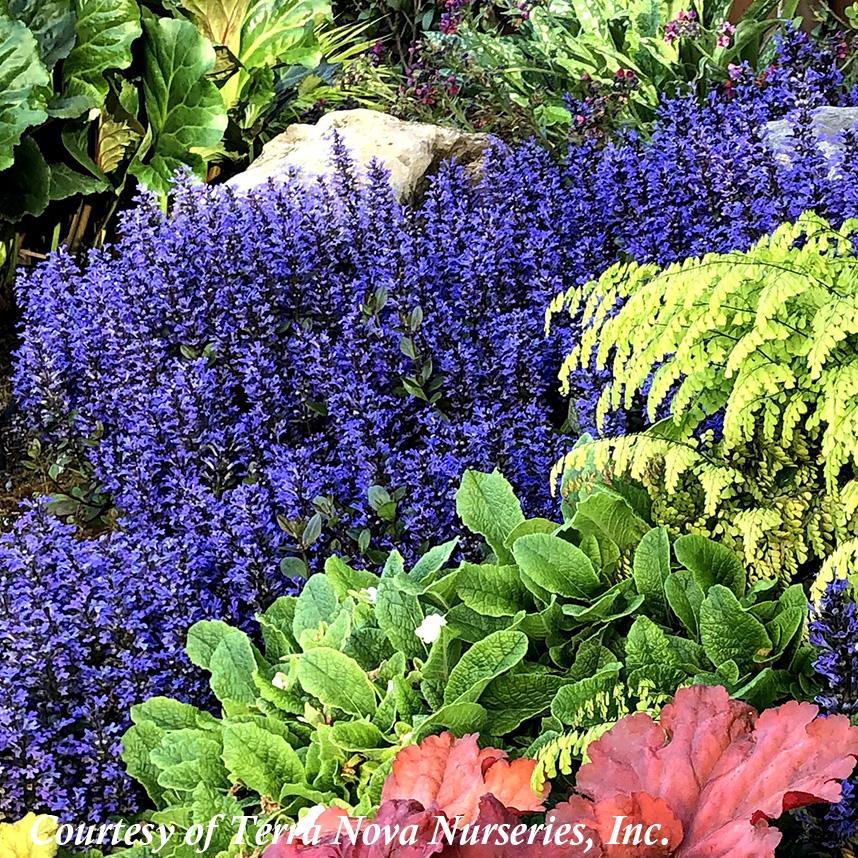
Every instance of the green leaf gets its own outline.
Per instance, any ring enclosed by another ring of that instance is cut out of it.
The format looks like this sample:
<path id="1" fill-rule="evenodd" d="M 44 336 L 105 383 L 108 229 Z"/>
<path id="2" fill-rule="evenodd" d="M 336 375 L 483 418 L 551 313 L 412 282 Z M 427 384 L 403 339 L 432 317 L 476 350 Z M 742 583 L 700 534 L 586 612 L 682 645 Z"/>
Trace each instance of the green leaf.
<path id="1" fill-rule="evenodd" d="M 75 4 L 76 18 L 76 42 L 63 65 L 63 80 L 62 93 L 65 98 L 79 99 L 76 114 L 79 115 L 91 107 L 102 107 L 108 92 L 108 84 L 104 74 L 107 70 L 128 68 L 132 60 L 131 45 L 141 35 L 140 12 L 136 0 L 78 0 Z"/>
<path id="2" fill-rule="evenodd" d="M 646 616 L 639 616 L 634 622 L 629 630 L 625 643 L 626 659 L 626 665 L 629 670 L 639 667 L 647 667 L 651 665 L 675 665 L 677 661 L 666 632 Z"/>
<path id="3" fill-rule="evenodd" d="M 362 668 L 368 671 L 374 669 L 385 659 L 390 657 L 394 651 L 387 636 L 384 632 L 379 629 L 371 627 L 361 627 L 353 630 L 343 647 L 343 652 L 356 660 Z"/>
<path id="4" fill-rule="evenodd" d="M 190 705 L 167 697 L 157 696 L 148 699 L 142 703 L 131 706 L 131 720 L 136 723 L 149 722 L 162 730 L 175 730 L 208 726 L 212 728 L 217 728 L 220 722 L 210 714 Z"/>
<path id="5" fill-rule="evenodd" d="M 36 39 L 24 24 L 0 13 L 0 170 L 7 170 L 14 162 L 14 151 L 26 129 L 44 122 L 48 116 L 46 108 L 46 93 L 50 83 L 50 76 L 41 61 Z"/>
<path id="6" fill-rule="evenodd" d="M 51 171 L 38 146 L 32 138 L 26 136 L 15 150 L 13 166 L 0 174 L 0 218 L 13 222 L 25 216 L 37 216 L 43 213 L 50 200 Z M 72 505 L 75 509 L 77 504 L 72 500 Z"/>
<path id="7" fill-rule="evenodd" d="M 659 527 L 651 530 L 643 536 L 635 552 L 633 562 L 633 576 L 638 593 L 644 596 L 646 604 L 654 615 L 666 620 L 668 607 L 664 589 L 665 582 L 670 574 L 670 545 L 666 528 Z"/>
<path id="8" fill-rule="evenodd" d="M 67 57 L 75 42 L 75 16 L 70 0 L 9 0 L 8 9 L 11 17 L 25 24 L 37 41 L 42 62 L 47 70 L 52 70 L 58 61 Z"/>
<path id="9" fill-rule="evenodd" d="M 584 533 L 601 534 L 613 540 L 621 550 L 637 544 L 650 529 L 650 525 L 637 514 L 629 502 L 620 495 L 607 489 L 600 489 L 578 502 L 572 522 L 573 527 Z"/>
<path id="10" fill-rule="evenodd" d="M 470 702 L 457 702 L 443 706 L 427 719 L 421 723 L 414 733 L 415 741 L 419 741 L 434 732 L 441 729 L 448 729 L 456 735 L 461 735 L 471 732 L 480 732 L 486 722 L 487 713 L 484 707 L 476 703 Z"/>
<path id="11" fill-rule="evenodd" d="M 311 40 L 316 16 L 331 17 L 331 5 L 325 0 L 307 0 L 285 3 L 280 0 L 256 0 L 249 9 L 241 37 L 240 60 L 246 68 L 257 68 L 282 64 L 304 64 L 314 68 L 318 64 L 320 56 Z"/>
<path id="12" fill-rule="evenodd" d="M 50 183 L 49 194 L 51 200 L 59 200 L 78 195 L 84 196 L 102 192 L 108 189 L 109 184 L 104 180 L 91 175 L 82 174 L 62 163 L 54 163 L 50 169 Z"/>
<path id="13" fill-rule="evenodd" d="M 257 690 L 253 675 L 257 668 L 254 650 L 249 638 L 241 631 L 235 629 L 225 636 L 211 655 L 208 668 L 211 672 L 210 685 L 220 701 L 230 700 L 248 704 L 255 703 L 257 696 Z"/>
<path id="14" fill-rule="evenodd" d="M 503 630 L 492 634 L 473 645 L 461 658 L 451 672 L 444 694 L 444 700 L 446 704 L 457 702 L 476 702 L 486 687 L 492 680 L 511 669 L 523 659 L 527 651 L 529 643 L 527 636 L 521 632 Z"/>
<path id="15" fill-rule="evenodd" d="M 446 565 L 459 543 L 460 539 L 456 538 L 441 545 L 432 548 L 419 558 L 409 573 L 409 577 L 420 582 L 439 571 Z"/>
<path id="16" fill-rule="evenodd" d="M 425 647 L 415 633 L 424 619 L 424 615 L 417 597 L 405 591 L 397 582 L 395 578 L 386 577 L 379 579 L 375 608 L 376 619 L 380 628 L 388 638 L 393 647 L 412 657 L 419 657 L 425 655 Z"/>
<path id="17" fill-rule="evenodd" d="M 557 532 L 559 525 L 549 520 L 541 518 L 535 518 L 523 521 L 510 532 L 505 542 L 505 547 L 511 549 L 514 542 L 519 538 L 528 534 L 541 533 L 551 534 Z"/>
<path id="18" fill-rule="evenodd" d="M 129 775 L 142 785 L 156 806 L 160 806 L 165 789 L 157 782 L 161 770 L 150 760 L 150 753 L 160 742 L 164 735 L 164 730 L 150 720 L 143 720 L 128 729 L 122 737 L 122 759 Z"/>
<path id="19" fill-rule="evenodd" d="M 241 29 L 245 21 L 251 0 L 180 0 L 180 5 L 190 14 L 198 28 L 207 39 L 217 46 L 226 46 L 236 57 L 239 52 Z"/>
<path id="20" fill-rule="evenodd" d="M 478 565 L 466 562 L 461 565 L 457 581 L 456 592 L 465 605 L 478 613 L 493 617 L 512 616 L 527 605 L 530 601 L 528 591 L 521 581 L 521 577 L 517 566 Z"/>
<path id="21" fill-rule="evenodd" d="M 559 537 L 540 532 L 523 536 L 516 540 L 512 549 L 515 559 L 524 575 L 538 586 L 550 593 L 568 598 L 585 600 L 591 597 L 602 585 L 588 557 L 577 547 Z"/>
<path id="22" fill-rule="evenodd" d="M 743 608 L 733 592 L 725 586 L 716 584 L 711 587 L 701 605 L 699 615 L 700 638 L 707 656 L 716 667 L 725 661 L 733 660 L 743 672 L 752 666 L 756 656 L 771 653 L 772 644 L 764 625 Z"/>
<path id="23" fill-rule="evenodd" d="M 366 570 L 356 570 L 349 566 L 340 557 L 332 556 L 325 561 L 325 576 L 339 599 L 344 600 L 348 597 L 349 591 L 358 591 L 377 586 L 378 582 L 378 576 Z"/>
<path id="24" fill-rule="evenodd" d="M 726 546 L 698 535 L 686 535 L 678 538 L 674 544 L 674 550 L 678 561 L 693 574 L 700 588 L 705 592 L 714 584 L 720 584 L 728 588 L 737 596 L 741 598 L 745 592 L 747 578 L 742 562 L 738 555 Z"/>
<path id="25" fill-rule="evenodd" d="M 506 629 L 524 617 L 524 611 L 520 612 L 513 617 L 490 617 L 473 610 L 464 604 L 457 604 L 446 614 L 447 628 L 458 637 L 467 642 L 474 643 L 483 639 L 489 634 Z"/>
<path id="26" fill-rule="evenodd" d="M 555 697 L 551 707 L 551 714 L 563 724 L 580 729 L 602 722 L 600 707 L 593 703 L 602 695 L 611 696 L 619 681 L 619 676 L 622 666 L 618 661 L 606 665 L 596 674 L 560 688 Z"/>
<path id="27" fill-rule="evenodd" d="M 671 573 L 665 581 L 665 595 L 671 609 L 691 636 L 696 639 L 698 635 L 698 613 L 704 597 L 703 592 L 694 578 L 690 573 L 682 571 Z"/>
<path id="28" fill-rule="evenodd" d="M 488 709 L 488 730 L 493 735 L 502 735 L 515 729 L 524 721 L 541 715 L 548 711 L 555 696 L 559 689 L 571 680 L 551 673 L 506 673 L 490 683 L 481 697 L 481 704 Z"/>
<path id="29" fill-rule="evenodd" d="M 219 735 L 213 732 L 187 728 L 167 732 L 162 738 L 158 746 L 151 750 L 150 759 L 160 770 L 158 781 L 159 785 L 167 789 L 191 792 L 201 783 L 206 783 L 212 786 L 227 788 L 229 785 L 226 771 L 221 760 L 222 748 Z"/>
<path id="30" fill-rule="evenodd" d="M 298 659 L 298 680 L 305 691 L 318 699 L 327 707 L 336 708 L 357 716 L 372 716 L 376 709 L 376 697 L 374 689 L 365 672 L 355 660 L 335 649 L 321 647 L 304 652 Z"/>
<path id="31" fill-rule="evenodd" d="M 224 622 L 217 620 L 212 621 L 204 620 L 193 624 L 188 632 L 186 647 L 187 654 L 192 663 L 210 672 L 210 663 L 214 652 L 223 639 L 238 630 Z"/>
<path id="32" fill-rule="evenodd" d="M 497 471 L 489 474 L 466 470 L 456 496 L 456 511 L 466 527 L 473 532 L 483 535 L 494 552 L 500 565 L 512 563 L 512 556 L 505 543 L 511 532 L 524 521 L 521 506 L 508 481 Z"/>
<path id="33" fill-rule="evenodd" d="M 213 147 L 221 140 L 227 124 L 227 115 L 220 93 L 206 76 L 216 60 L 214 50 L 188 21 L 154 17 L 145 11 L 143 17 L 143 77 L 144 106 L 149 126 L 146 140 L 129 167 L 130 172 L 149 188 L 164 193 L 168 192 L 173 175 L 186 164 L 199 176 L 203 176 L 206 165 L 198 150 Z"/>
<path id="34" fill-rule="evenodd" d="M 330 580 L 324 575 L 312 575 L 305 585 L 297 599 L 292 629 L 293 635 L 296 641 L 300 641 L 302 633 L 307 630 L 315 630 L 319 628 L 322 622 L 332 622 L 339 609 L 339 605 L 336 593 Z"/>
<path id="35" fill-rule="evenodd" d="M 223 733 L 223 760 L 233 780 L 241 782 L 261 796 L 279 797 L 283 785 L 304 783 L 304 768 L 297 754 L 283 737 L 267 731 L 253 723 L 238 723 L 225 726 Z"/>

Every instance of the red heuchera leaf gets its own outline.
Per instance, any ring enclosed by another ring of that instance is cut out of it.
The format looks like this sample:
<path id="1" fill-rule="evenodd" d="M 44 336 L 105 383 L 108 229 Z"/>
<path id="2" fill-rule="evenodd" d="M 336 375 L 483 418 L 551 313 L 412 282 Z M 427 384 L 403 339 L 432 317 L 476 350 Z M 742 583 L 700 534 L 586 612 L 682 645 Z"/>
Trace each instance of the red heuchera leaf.
<path id="1" fill-rule="evenodd" d="M 644 713 L 626 717 L 588 749 L 589 763 L 579 769 L 576 788 L 591 801 L 587 817 L 601 837 L 606 858 L 626 858 L 625 847 L 609 844 L 614 815 L 628 816 L 623 825 L 642 823 L 644 829 L 656 822 L 664 826 L 660 833 L 670 843 L 636 848 L 633 854 L 642 858 L 772 858 L 782 835 L 766 823 L 786 810 L 820 801 L 837 802 L 841 794 L 840 781 L 850 776 L 858 756 L 858 730 L 843 716 L 818 717 L 817 706 L 793 701 L 759 715 L 749 705 L 729 699 L 725 688 L 698 686 L 679 690 L 672 703 L 663 708 L 659 725 Z M 583 819 L 583 808 L 578 801 L 574 808 L 557 807 L 555 814 Z"/>
<path id="2" fill-rule="evenodd" d="M 543 810 L 543 801 L 550 789 L 547 785 L 541 795 L 537 795 L 529 785 L 536 761 L 522 758 L 509 763 L 504 752 L 494 749 L 478 749 L 476 733 L 457 739 L 447 731 L 437 736 L 430 736 L 418 745 L 407 747 L 398 752 L 382 793 L 382 800 L 399 799 L 415 799 L 425 808 L 435 808 L 451 819 L 461 817 L 461 825 L 477 819 L 481 797 L 492 794 L 502 806 L 523 813 Z"/>

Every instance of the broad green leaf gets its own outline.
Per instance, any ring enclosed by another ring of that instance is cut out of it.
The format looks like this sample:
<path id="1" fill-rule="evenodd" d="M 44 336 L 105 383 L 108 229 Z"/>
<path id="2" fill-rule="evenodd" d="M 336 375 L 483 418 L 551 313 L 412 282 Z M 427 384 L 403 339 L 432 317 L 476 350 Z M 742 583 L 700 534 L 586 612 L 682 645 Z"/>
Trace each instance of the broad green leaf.
<path id="1" fill-rule="evenodd" d="M 188 632 L 186 647 L 187 654 L 192 663 L 210 672 L 210 664 L 213 653 L 221 642 L 229 635 L 239 631 L 221 620 L 203 620 L 192 625 Z"/>
<path id="2" fill-rule="evenodd" d="M 741 598 L 745 592 L 747 578 L 742 562 L 738 555 L 726 546 L 698 535 L 686 535 L 678 538 L 674 544 L 674 551 L 679 562 L 692 573 L 701 589 L 705 592 L 714 584 L 720 584 L 728 588 L 737 596 Z"/>
<path id="3" fill-rule="evenodd" d="M 366 570 L 356 570 L 349 566 L 340 557 L 332 556 L 325 561 L 325 577 L 331 585 L 337 596 L 340 600 L 344 600 L 348 597 L 349 591 L 358 591 L 372 587 L 376 587 L 378 583 L 378 576 Z"/>
<path id="4" fill-rule="evenodd" d="M 127 122 L 115 120 L 110 114 L 103 112 L 100 118 L 96 151 L 96 161 L 100 169 L 105 173 L 110 173 L 117 169 L 132 149 L 137 146 L 142 138 Z"/>
<path id="5" fill-rule="evenodd" d="M 365 672 L 355 660 L 335 649 L 321 647 L 304 652 L 298 659 L 298 679 L 304 690 L 321 701 L 324 706 L 340 709 L 356 716 L 371 716 L 376 710 L 376 697 L 374 689 Z"/>
<path id="6" fill-rule="evenodd" d="M 420 582 L 439 571 L 446 565 L 459 543 L 460 539 L 456 538 L 441 545 L 432 548 L 422 556 L 418 560 L 408 574 L 412 578 Z"/>
<path id="7" fill-rule="evenodd" d="M 665 631 L 646 616 L 639 616 L 634 622 L 629 630 L 625 643 L 626 659 L 626 665 L 628 669 L 653 665 L 676 665 L 675 654 Z"/>
<path id="8" fill-rule="evenodd" d="M 102 192 L 108 189 L 109 184 L 104 180 L 88 174 L 82 174 L 60 162 L 50 166 L 50 178 L 49 195 L 51 200 L 59 200 L 78 195 L 85 196 Z"/>
<path id="9" fill-rule="evenodd" d="M 601 534 L 611 539 L 622 549 L 636 545 L 650 529 L 650 525 L 636 513 L 628 501 L 619 494 L 606 489 L 597 491 L 579 501 L 571 524 L 583 533 Z"/>
<path id="10" fill-rule="evenodd" d="M 671 609 L 691 636 L 696 639 L 698 635 L 698 614 L 704 595 L 699 585 L 691 574 L 683 571 L 671 573 L 665 581 L 665 595 Z"/>
<path id="11" fill-rule="evenodd" d="M 220 722 L 209 713 L 198 709 L 192 705 L 173 699 L 161 696 L 148 698 L 144 703 L 131 706 L 131 720 L 136 723 L 149 722 L 162 730 L 175 730 L 189 728 L 206 727 L 217 728 Z"/>
<path id="12" fill-rule="evenodd" d="M 50 76 L 41 61 L 36 40 L 25 24 L 0 14 L 0 170 L 6 170 L 14 163 L 14 151 L 26 129 L 44 122 L 47 118 L 46 97 L 50 83 Z"/>
<path id="13" fill-rule="evenodd" d="M 37 41 L 42 62 L 48 70 L 52 70 L 58 61 L 67 57 L 75 42 L 75 16 L 71 0 L 8 0 L 8 10 L 11 17 L 25 24 Z"/>
<path id="14" fill-rule="evenodd" d="M 478 565 L 466 562 L 461 565 L 457 581 L 456 592 L 462 602 L 477 613 L 493 617 L 511 616 L 527 606 L 530 601 L 528 591 L 521 581 L 521 577 L 517 566 Z"/>
<path id="15" fill-rule="evenodd" d="M 253 647 L 248 637 L 241 631 L 233 629 L 229 635 L 225 635 L 212 654 L 209 663 L 211 673 L 210 685 L 220 701 L 230 700 L 246 704 L 253 704 L 258 695 L 252 674 L 258 669 Z"/>
<path id="16" fill-rule="evenodd" d="M 520 504 L 507 480 L 497 471 L 489 474 L 466 470 L 456 496 L 456 512 L 469 530 L 484 536 L 501 564 L 512 563 L 512 555 L 505 545 L 506 540 L 512 531 L 525 520 Z"/>
<path id="17" fill-rule="evenodd" d="M 142 720 L 129 728 L 122 737 L 122 759 L 129 775 L 142 785 L 156 806 L 160 806 L 164 788 L 157 782 L 161 770 L 151 761 L 150 752 L 158 745 L 166 732 L 150 720 Z"/>
<path id="18" fill-rule="evenodd" d="M 601 708 L 592 704 L 602 694 L 610 695 L 617 686 L 622 665 L 618 662 L 606 664 L 597 674 L 559 688 L 551 707 L 551 714 L 563 724 L 578 729 L 600 723 L 602 719 L 599 714 Z"/>
<path id="19" fill-rule="evenodd" d="M 331 733 L 332 739 L 341 749 L 349 753 L 357 751 L 370 751 L 381 748 L 386 750 L 390 747 L 388 741 L 378 727 L 367 721 L 359 720 L 357 721 L 340 721 L 333 724 Z"/>
<path id="20" fill-rule="evenodd" d="M 524 658 L 529 644 L 527 636 L 521 632 L 503 630 L 492 634 L 473 645 L 461 658 L 451 672 L 444 694 L 444 700 L 446 704 L 457 702 L 476 702 L 488 684 L 494 679 L 512 668 Z"/>
<path id="21" fill-rule="evenodd" d="M 337 596 L 332 585 L 325 574 L 311 576 L 302 590 L 295 605 L 295 610 L 292 628 L 293 637 L 299 642 L 304 631 L 318 629 L 322 622 L 331 622 L 335 617 L 339 609 Z"/>
<path id="22" fill-rule="evenodd" d="M 602 585 L 588 557 L 577 547 L 559 537 L 542 533 L 535 533 L 518 538 L 512 546 L 513 555 L 522 572 L 539 587 L 554 595 L 583 600 L 591 597 Z"/>
<path id="23" fill-rule="evenodd" d="M 121 70 L 128 67 L 132 60 L 132 44 L 141 34 L 139 9 L 136 0 L 78 0 L 75 4 L 76 20 L 76 43 L 63 64 L 63 80 L 62 93 L 65 98 L 79 99 L 78 115 L 93 107 L 101 107 L 104 103 L 109 87 L 104 72 L 113 69 Z"/>
<path id="24" fill-rule="evenodd" d="M 743 672 L 752 666 L 756 656 L 769 655 L 773 646 L 764 625 L 743 608 L 732 591 L 722 585 L 716 584 L 711 587 L 700 607 L 699 616 L 700 637 L 707 656 L 716 667 L 724 661 L 733 660 Z"/>
<path id="25" fill-rule="evenodd" d="M 529 519 L 522 522 L 511 531 L 505 542 L 505 547 L 510 549 L 515 541 L 522 536 L 535 533 L 544 533 L 551 534 L 558 530 L 559 525 L 549 520 L 541 518 Z"/>
<path id="26" fill-rule="evenodd" d="M 143 20 L 143 77 L 144 107 L 149 125 L 146 139 L 129 167 L 130 172 L 149 188 L 164 193 L 168 192 L 173 175 L 182 167 L 188 165 L 199 177 L 204 174 L 206 164 L 198 152 L 202 149 L 213 147 L 221 140 L 227 124 L 227 115 L 220 93 L 206 76 L 215 63 L 214 50 L 188 21 L 154 17 L 144 11 Z"/>
<path id="27" fill-rule="evenodd" d="M 418 742 L 432 733 L 444 729 L 448 729 L 456 735 L 462 735 L 469 732 L 480 732 L 485 724 L 487 714 L 485 708 L 477 703 L 469 702 L 455 702 L 441 707 L 432 715 L 420 724 L 414 732 L 414 739 Z"/>
<path id="28" fill-rule="evenodd" d="M 552 673 L 507 673 L 492 681 L 480 698 L 481 704 L 488 710 L 487 719 L 487 728 L 491 735 L 503 735 L 518 728 L 523 721 L 542 715 L 548 711 L 557 692 L 564 684 L 568 684 L 571 680 Z"/>
<path id="29" fill-rule="evenodd" d="M 364 670 L 369 671 L 375 669 L 384 660 L 392 655 L 394 650 L 387 636 L 381 629 L 370 627 L 364 627 L 353 630 L 343 647 L 343 652 L 356 660 Z"/>
<path id="30" fill-rule="evenodd" d="M 284 784 L 304 783 L 304 768 L 297 754 L 283 737 L 267 731 L 253 723 L 238 723 L 225 726 L 223 733 L 223 760 L 233 780 L 241 782 L 261 796 L 278 797 Z"/>
<path id="31" fill-rule="evenodd" d="M 158 746 L 152 749 L 150 756 L 151 760 L 160 770 L 158 781 L 159 785 L 167 789 L 191 792 L 202 782 L 214 786 L 229 787 L 227 773 L 221 760 L 222 748 L 220 737 L 217 733 L 186 728 L 167 732 L 162 738 Z"/>
<path id="32" fill-rule="evenodd" d="M 645 602 L 656 616 L 662 619 L 667 619 L 668 607 L 663 585 L 670 574 L 670 544 L 666 529 L 659 527 L 651 530 L 643 536 L 635 551 L 633 562 L 633 576 L 638 593 L 644 595 Z"/>
<path id="33" fill-rule="evenodd" d="M 14 222 L 26 216 L 38 216 L 44 212 L 50 200 L 51 182 L 51 171 L 36 142 L 30 137 L 25 137 L 15 150 L 13 167 L 0 173 L 0 218 Z"/>
<path id="34" fill-rule="evenodd" d="M 475 643 L 483 639 L 488 635 L 506 629 L 524 617 L 525 613 L 521 611 L 513 617 L 490 617 L 473 610 L 463 603 L 455 606 L 446 614 L 447 627 L 458 637 L 467 642 Z"/>
<path id="35" fill-rule="evenodd" d="M 302 64 L 314 69 L 322 57 L 312 39 L 317 16 L 330 18 L 332 14 L 330 3 L 325 0 L 256 0 L 249 8 L 241 35 L 239 59 L 246 68 L 269 67 L 282 64 Z"/>
<path id="36" fill-rule="evenodd" d="M 419 657 L 425 654 L 425 647 L 416 634 L 416 630 L 421 624 L 424 618 L 423 611 L 416 596 L 407 592 L 391 577 L 379 579 L 376 599 L 375 612 L 378 625 L 388 638 L 393 647 L 412 657 Z"/>
<path id="37" fill-rule="evenodd" d="M 241 30 L 252 0 L 180 0 L 180 5 L 188 12 L 203 35 L 216 46 L 225 46 L 235 57 L 239 54 Z"/>

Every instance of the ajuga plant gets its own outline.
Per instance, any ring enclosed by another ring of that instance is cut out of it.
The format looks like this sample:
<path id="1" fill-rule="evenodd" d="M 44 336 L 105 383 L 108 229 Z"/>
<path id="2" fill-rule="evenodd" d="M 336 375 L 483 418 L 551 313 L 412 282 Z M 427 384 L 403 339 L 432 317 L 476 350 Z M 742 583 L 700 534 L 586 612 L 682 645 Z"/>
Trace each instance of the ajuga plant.
<path id="1" fill-rule="evenodd" d="M 728 549 L 702 537 L 683 537 L 670 546 L 665 529 L 651 528 L 635 506 L 642 494 L 621 483 L 594 488 L 568 504 L 566 522 L 526 519 L 509 483 L 498 473 L 467 472 L 457 493 L 457 510 L 468 531 L 486 540 L 470 561 L 452 562 L 456 541 L 434 547 L 411 565 L 391 552 L 380 577 L 332 556 L 296 597 L 282 597 L 259 616 L 262 644 L 224 622 L 202 621 L 188 635 L 187 657 L 210 673 L 210 687 L 222 704 L 220 717 L 160 696 L 131 709 L 134 723 L 123 739 L 125 764 L 166 817 L 200 821 L 211 816 L 215 796 L 218 809 L 251 808 L 262 826 L 271 815 L 295 818 L 305 806 L 336 803 L 364 814 L 379 802 L 392 759 L 401 747 L 444 729 L 459 735 L 477 731 L 498 747 L 538 752 L 566 731 L 590 729 L 591 740 L 631 710 L 655 708 L 681 686 L 694 683 L 727 684 L 735 695 L 765 706 L 787 697 L 812 695 L 811 652 L 803 639 L 807 603 L 798 584 L 777 595 L 770 582 L 749 588 L 740 561 Z M 548 756 L 544 752 L 533 782 L 543 791 Z M 585 744 L 569 750 L 580 763 Z"/>
<path id="2" fill-rule="evenodd" d="M 663 405 L 670 413 L 644 433 L 599 441 L 571 452 L 559 468 L 581 466 L 585 459 L 644 481 L 655 504 L 654 517 L 676 530 L 713 533 L 742 552 L 754 578 L 792 577 L 808 562 L 817 563 L 856 534 L 858 499 L 854 414 L 855 320 L 852 305 L 858 292 L 858 267 L 852 237 L 858 221 L 846 221 L 838 230 L 816 216 L 805 215 L 794 225 L 783 225 L 744 253 L 710 254 L 668 266 L 618 264 L 582 288 L 558 297 L 548 315 L 566 306 L 582 318 L 582 338 L 563 366 L 561 378 L 593 357 L 599 367 L 610 366 L 611 378 L 599 398 L 599 414 L 629 403 L 635 392 L 646 387 L 649 419 L 656 421 Z M 718 415 L 721 421 L 714 431 L 704 424 Z"/>

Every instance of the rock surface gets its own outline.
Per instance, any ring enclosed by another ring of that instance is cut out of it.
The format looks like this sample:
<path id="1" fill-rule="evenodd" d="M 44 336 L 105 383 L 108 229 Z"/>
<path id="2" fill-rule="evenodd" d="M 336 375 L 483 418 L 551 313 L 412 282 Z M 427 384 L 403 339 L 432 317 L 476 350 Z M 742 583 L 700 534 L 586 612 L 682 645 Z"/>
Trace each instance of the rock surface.
<path id="1" fill-rule="evenodd" d="M 308 178 L 330 173 L 331 139 L 334 128 L 341 135 L 361 174 L 374 156 L 391 171 L 391 182 L 399 199 L 406 202 L 414 199 L 425 189 L 427 177 L 446 159 L 455 158 L 466 168 L 477 170 L 488 139 L 485 135 L 468 133 L 429 124 L 403 121 L 387 114 L 366 109 L 327 113 L 316 125 L 295 124 L 270 141 L 264 148 L 260 157 L 244 172 L 229 180 L 228 185 L 240 191 L 248 190 L 265 183 L 270 179 L 284 179 L 291 168 L 299 168 Z"/>
<path id="2" fill-rule="evenodd" d="M 820 149 L 829 158 L 842 147 L 836 138 L 844 131 L 858 127 L 858 107 L 822 107 L 812 110 L 813 124 Z M 766 134 L 769 144 L 781 160 L 789 162 L 794 143 L 791 125 L 788 120 L 779 120 L 766 123 Z"/>

